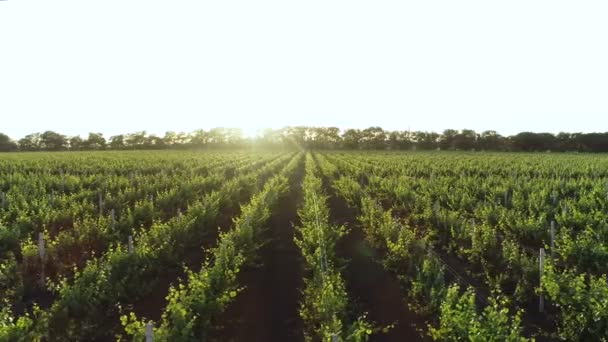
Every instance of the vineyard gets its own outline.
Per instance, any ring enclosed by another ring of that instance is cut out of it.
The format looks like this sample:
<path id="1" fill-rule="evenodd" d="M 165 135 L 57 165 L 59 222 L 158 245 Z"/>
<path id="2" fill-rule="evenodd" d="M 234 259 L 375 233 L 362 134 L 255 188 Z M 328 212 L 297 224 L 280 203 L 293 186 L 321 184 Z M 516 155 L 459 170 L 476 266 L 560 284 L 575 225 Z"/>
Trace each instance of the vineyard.
<path id="1" fill-rule="evenodd" d="M 0 341 L 258 341 L 608 341 L 608 157 L 601 155 L 544 153 L 285 151 L 134 151 L 13 153 L 0 156 Z"/>

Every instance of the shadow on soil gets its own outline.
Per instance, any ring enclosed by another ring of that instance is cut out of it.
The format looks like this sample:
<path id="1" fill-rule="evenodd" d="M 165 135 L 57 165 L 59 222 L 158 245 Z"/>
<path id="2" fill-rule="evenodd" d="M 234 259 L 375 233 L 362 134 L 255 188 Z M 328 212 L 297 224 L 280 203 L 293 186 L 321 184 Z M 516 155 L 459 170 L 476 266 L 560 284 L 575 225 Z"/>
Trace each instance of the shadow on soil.
<path id="1" fill-rule="evenodd" d="M 273 209 L 266 233 L 267 242 L 260 251 L 260 267 L 244 269 L 238 282 L 246 287 L 226 311 L 220 321 L 224 322 L 224 328 L 216 340 L 223 341 L 302 341 L 302 323 L 298 312 L 303 284 L 303 263 L 300 252 L 293 240 L 294 236 L 294 225 L 299 224 L 297 209 L 301 200 L 301 183 L 303 175 L 303 162 L 298 167 L 291 183 L 290 192 L 280 199 L 278 206 Z"/>
<path id="2" fill-rule="evenodd" d="M 344 225 L 349 228 L 349 232 L 339 243 L 337 247 L 338 256 L 348 262 L 343 273 L 345 278 L 347 290 L 351 300 L 355 303 L 356 314 L 368 312 L 368 319 L 380 327 L 393 326 L 387 333 L 378 333 L 372 336 L 370 341 L 423 341 L 427 340 L 419 330 L 426 325 L 424 320 L 409 310 L 404 296 L 404 292 L 395 276 L 386 270 L 378 261 L 381 257 L 376 255 L 376 251 L 365 242 L 363 233 L 356 223 L 356 210 L 349 208 L 344 200 L 336 195 L 325 177 L 323 181 L 326 193 L 330 196 L 328 202 L 330 210 L 330 220 L 333 224 Z"/>

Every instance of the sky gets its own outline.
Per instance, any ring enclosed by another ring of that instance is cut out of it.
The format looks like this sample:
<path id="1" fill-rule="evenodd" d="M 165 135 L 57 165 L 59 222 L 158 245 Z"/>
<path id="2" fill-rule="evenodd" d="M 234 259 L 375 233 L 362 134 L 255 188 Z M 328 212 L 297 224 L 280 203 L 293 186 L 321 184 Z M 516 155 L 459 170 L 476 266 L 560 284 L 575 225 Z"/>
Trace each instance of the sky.
<path id="1" fill-rule="evenodd" d="M 204 1 L 108 0 L 104 1 L 60 0 L 0 0 L 0 131 L 16 139 L 30 133 L 54 130 L 69 135 L 101 132 L 108 136 L 144 130 L 152 134 L 219 127 L 241 127 L 250 135 L 262 127 L 277 128 L 289 125 L 332 126 L 351 129 L 378 126 L 389 129 L 442 131 L 447 128 L 485 130 L 492 129 L 506 135 L 525 131 L 548 132 L 608 132 L 608 1 L 513 0 L 509 1 L 402 1 L 313 1 Z"/>

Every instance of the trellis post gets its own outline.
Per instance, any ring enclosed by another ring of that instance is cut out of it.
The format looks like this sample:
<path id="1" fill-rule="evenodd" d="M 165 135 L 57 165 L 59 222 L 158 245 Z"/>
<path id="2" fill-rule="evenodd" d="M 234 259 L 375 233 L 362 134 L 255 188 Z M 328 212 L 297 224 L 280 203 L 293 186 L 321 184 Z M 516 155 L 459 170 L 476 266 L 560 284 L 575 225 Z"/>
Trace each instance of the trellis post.
<path id="1" fill-rule="evenodd" d="M 544 272 L 545 252 L 544 248 L 540 248 L 539 257 L 539 271 L 540 277 L 539 284 L 541 289 L 541 293 L 539 299 L 539 312 L 544 312 L 544 295 L 542 291 L 542 277 Z"/>
<path id="2" fill-rule="evenodd" d="M 46 255 L 45 250 L 44 233 L 43 232 L 39 232 L 38 237 L 38 252 L 41 264 L 40 281 L 41 286 L 45 287 L 45 259 Z"/>
<path id="3" fill-rule="evenodd" d="M 128 238 L 128 251 L 131 255 L 134 251 L 134 248 L 133 239 L 132 235 L 129 235 Z"/>
<path id="4" fill-rule="evenodd" d="M 115 209 L 111 209 L 110 214 L 111 224 L 111 228 L 113 229 L 115 228 L 116 220 L 115 213 Z"/>
<path id="5" fill-rule="evenodd" d="M 103 216 L 103 204 L 104 206 L 103 199 L 101 191 L 98 195 L 99 209 L 99 215 L 102 216 Z"/>
<path id="6" fill-rule="evenodd" d="M 58 170 L 60 171 L 61 183 L 61 191 L 64 192 L 65 190 L 65 177 L 63 169 Z"/>
<path id="7" fill-rule="evenodd" d="M 553 252 L 555 244 L 555 221 L 551 221 L 550 231 L 551 243 L 551 254 L 553 254 Z"/>
<path id="8" fill-rule="evenodd" d="M 153 332 L 153 324 L 150 322 L 149 321 L 146 325 L 146 329 L 145 334 L 146 342 L 153 342 L 154 337 Z"/>

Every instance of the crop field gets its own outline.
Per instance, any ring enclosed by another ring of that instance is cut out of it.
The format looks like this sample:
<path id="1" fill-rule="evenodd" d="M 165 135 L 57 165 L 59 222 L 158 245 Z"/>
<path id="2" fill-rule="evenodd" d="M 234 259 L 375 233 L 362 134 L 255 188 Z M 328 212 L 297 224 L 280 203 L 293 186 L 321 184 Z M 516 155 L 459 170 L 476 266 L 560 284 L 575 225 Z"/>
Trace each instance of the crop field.
<path id="1" fill-rule="evenodd" d="M 445 152 L 257 151 L 167 151 L 19 153 L 0 153 L 0 341 L 278 341 L 608 341 L 608 156 L 590 154 Z"/>

